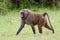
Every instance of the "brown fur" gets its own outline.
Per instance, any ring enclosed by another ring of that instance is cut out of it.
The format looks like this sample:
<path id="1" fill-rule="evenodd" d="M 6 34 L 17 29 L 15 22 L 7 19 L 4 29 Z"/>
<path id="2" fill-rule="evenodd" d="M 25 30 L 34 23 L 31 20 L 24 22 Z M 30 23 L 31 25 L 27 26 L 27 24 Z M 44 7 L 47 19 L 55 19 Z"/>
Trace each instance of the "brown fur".
<path id="1" fill-rule="evenodd" d="M 34 35 L 35 33 L 35 27 L 33 26 L 38 25 L 39 34 L 40 33 L 42 33 L 42 26 L 43 26 L 50 30 L 54 33 L 54 30 L 52 26 L 51 25 L 48 14 L 47 13 L 39 14 L 35 14 L 35 13 L 28 9 L 24 9 L 19 12 L 21 13 L 22 12 L 28 16 L 24 19 L 25 18 L 20 18 L 22 19 L 22 23 L 18 31 L 17 30 L 17 34 L 21 31 L 25 24 L 31 25 L 31 27 L 33 31 Z M 44 17 L 47 15 L 50 25 L 48 23 L 47 19 Z"/>

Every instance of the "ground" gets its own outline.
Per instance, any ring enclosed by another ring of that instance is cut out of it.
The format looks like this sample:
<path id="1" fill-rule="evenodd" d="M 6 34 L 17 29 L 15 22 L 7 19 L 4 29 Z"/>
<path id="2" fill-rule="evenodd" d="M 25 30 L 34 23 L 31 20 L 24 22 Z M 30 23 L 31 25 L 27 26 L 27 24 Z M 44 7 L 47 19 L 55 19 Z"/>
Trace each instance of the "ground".
<path id="1" fill-rule="evenodd" d="M 21 31 L 22 32 L 18 34 L 20 35 L 16 35 L 16 33 L 20 25 L 21 21 L 19 13 L 19 11 L 15 10 L 14 10 L 10 12 L 8 12 L 8 14 L 4 16 L 5 15 L 1 16 L 0 14 L 0 40 L 60 40 L 60 11 L 59 13 L 60 10 L 57 10 L 53 9 L 55 10 L 45 9 L 40 9 L 37 11 L 34 12 L 42 13 L 46 12 L 49 13 L 51 24 L 52 24 L 55 31 L 54 35 L 50 30 L 49 30 L 43 27 L 43 33 L 41 35 L 38 31 L 37 25 L 35 26 L 36 30 L 36 34 L 34 35 L 30 26 L 29 25 L 25 25 L 24 29 Z"/>

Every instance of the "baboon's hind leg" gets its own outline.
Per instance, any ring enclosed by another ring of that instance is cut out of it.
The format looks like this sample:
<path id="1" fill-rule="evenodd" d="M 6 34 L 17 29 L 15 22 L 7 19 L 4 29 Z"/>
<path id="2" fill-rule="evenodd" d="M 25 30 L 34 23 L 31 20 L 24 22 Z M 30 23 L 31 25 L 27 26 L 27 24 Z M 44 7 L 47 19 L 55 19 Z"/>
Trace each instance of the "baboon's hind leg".
<path id="1" fill-rule="evenodd" d="M 45 24 L 45 28 L 46 28 L 50 30 L 54 33 L 54 31 L 53 27 L 48 25 L 49 24 Z"/>

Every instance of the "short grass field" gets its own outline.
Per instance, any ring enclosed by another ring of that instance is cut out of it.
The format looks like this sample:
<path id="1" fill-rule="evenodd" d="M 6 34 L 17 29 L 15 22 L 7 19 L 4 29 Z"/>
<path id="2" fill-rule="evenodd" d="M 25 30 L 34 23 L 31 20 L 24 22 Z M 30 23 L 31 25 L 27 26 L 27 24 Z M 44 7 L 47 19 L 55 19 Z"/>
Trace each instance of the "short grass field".
<path id="1" fill-rule="evenodd" d="M 13 10 L 7 13 L 7 15 L 3 16 L 5 15 L 1 16 L 3 15 L 0 15 L 0 40 L 60 40 L 60 10 L 58 10 L 52 9 L 54 10 L 50 9 L 52 10 L 48 9 L 38 9 L 38 11 L 34 10 L 34 12 L 36 12 L 40 14 L 41 13 L 47 12 L 49 15 L 51 23 L 55 31 L 54 35 L 50 30 L 49 30 L 44 27 L 43 28 L 43 33 L 41 35 L 38 31 L 38 29 L 37 25 L 35 26 L 36 32 L 36 34 L 34 35 L 30 26 L 26 24 L 24 28 L 19 34 L 20 35 L 16 35 L 16 33 L 21 23 L 21 19 L 20 16 L 19 11 L 15 10 Z"/>

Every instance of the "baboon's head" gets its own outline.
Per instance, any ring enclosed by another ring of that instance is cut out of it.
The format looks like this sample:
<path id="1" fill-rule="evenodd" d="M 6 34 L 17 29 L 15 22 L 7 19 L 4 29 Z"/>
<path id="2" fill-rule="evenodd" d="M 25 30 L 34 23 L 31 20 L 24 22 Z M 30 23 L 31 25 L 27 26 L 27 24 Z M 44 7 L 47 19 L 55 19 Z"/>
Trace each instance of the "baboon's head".
<path id="1" fill-rule="evenodd" d="M 26 19 L 29 13 L 27 9 L 24 9 L 20 11 L 20 17 L 25 19 L 25 17 Z"/>

